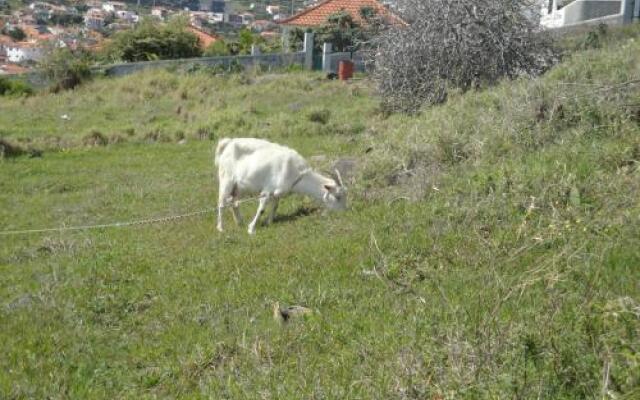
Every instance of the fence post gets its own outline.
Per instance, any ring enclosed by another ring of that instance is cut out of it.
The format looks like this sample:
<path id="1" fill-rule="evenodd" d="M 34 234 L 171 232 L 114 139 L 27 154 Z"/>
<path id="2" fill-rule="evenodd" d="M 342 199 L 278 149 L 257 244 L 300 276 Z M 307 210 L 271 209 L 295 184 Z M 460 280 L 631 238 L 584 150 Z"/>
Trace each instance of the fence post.
<path id="1" fill-rule="evenodd" d="M 308 70 L 313 70 L 313 61 L 314 39 L 314 34 L 311 32 L 306 32 L 304 35 L 304 51 L 305 55 L 304 68 Z"/>
<path id="2" fill-rule="evenodd" d="M 323 45 L 323 49 L 322 68 L 323 72 L 331 72 L 331 58 L 330 56 L 332 52 L 332 44 L 330 43 L 324 43 Z"/>
<path id="3" fill-rule="evenodd" d="M 252 56 L 256 56 L 261 54 L 259 46 L 258 46 L 254 44 L 254 45 L 251 46 L 251 54 Z"/>
<path id="4" fill-rule="evenodd" d="M 633 4 L 633 0 L 622 0 L 621 11 L 623 24 L 627 24 L 631 22 L 634 16 L 634 11 L 635 4 Z"/>

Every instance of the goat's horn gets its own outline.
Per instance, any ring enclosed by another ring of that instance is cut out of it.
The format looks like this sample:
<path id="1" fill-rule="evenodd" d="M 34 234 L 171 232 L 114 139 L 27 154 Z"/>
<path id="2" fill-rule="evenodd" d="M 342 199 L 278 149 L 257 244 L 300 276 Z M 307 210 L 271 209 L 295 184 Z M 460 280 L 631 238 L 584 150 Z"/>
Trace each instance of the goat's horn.
<path id="1" fill-rule="evenodd" d="M 344 184 L 339 170 L 337 169 L 335 169 L 335 170 L 338 180 L 340 186 L 344 187 Z"/>

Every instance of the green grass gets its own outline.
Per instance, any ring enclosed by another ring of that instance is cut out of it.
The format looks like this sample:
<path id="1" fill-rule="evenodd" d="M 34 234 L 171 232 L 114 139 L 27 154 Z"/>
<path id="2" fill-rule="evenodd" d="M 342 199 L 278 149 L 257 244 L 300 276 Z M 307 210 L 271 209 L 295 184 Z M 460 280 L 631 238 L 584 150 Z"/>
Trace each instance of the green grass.
<path id="1" fill-rule="evenodd" d="M 215 77 L 203 72 L 182 75 L 165 71 L 149 71 L 145 73 L 114 80 L 100 79 L 75 90 L 53 95 L 3 100 L 0 116 L 0 135 L 26 145 L 49 149 L 63 149 L 81 145 L 96 132 L 115 143 L 121 142 L 178 141 L 182 139 L 213 139 L 223 136 L 254 136 L 298 139 L 339 133 L 348 134 L 361 133 L 365 126 L 363 118 L 375 112 L 376 102 L 368 95 L 369 89 L 362 85 L 346 91 L 340 83 L 324 83 L 320 74 L 308 75 L 297 73 L 282 75 L 266 75 L 240 74 L 229 77 Z M 312 122 L 314 113 L 325 112 L 328 107 L 332 110 L 326 121 Z"/>
<path id="2" fill-rule="evenodd" d="M 114 80 L 98 80 L 72 92 L 19 99 L 0 99 L 0 125 L 7 141 L 46 149 L 42 158 L 14 157 L 0 162 L 0 230 L 137 220 L 213 207 L 216 191 L 212 159 L 213 139 L 223 136 L 261 136 L 291 145 L 308 157 L 323 154 L 313 165 L 325 171 L 336 158 L 354 158 L 358 166 L 350 184 L 350 211 L 323 215 L 308 198 L 290 197 L 282 203 L 279 221 L 250 237 L 225 214 L 227 232 L 215 233 L 213 214 L 165 224 L 76 232 L 0 237 L 0 398 L 338 398 L 342 399 L 539 398 L 638 398 L 640 392 L 640 125 L 637 112 L 640 45 L 636 31 L 599 48 L 574 53 L 542 79 L 505 82 L 493 88 L 452 96 L 448 103 L 413 116 L 380 116 L 367 80 L 348 85 L 305 74 L 224 78 L 155 72 Z M 310 306 L 315 314 L 283 326 L 271 318 L 274 302 Z M 91 130 L 125 137 L 120 143 L 94 147 L 82 143 Z M 255 211 L 255 204 L 244 204 L 245 216 Z M 178 144 L 178 131 L 183 131 L 188 143 Z M 156 131 L 167 139 L 150 138 L 146 133 Z M 71 121 L 58 120 L 61 113 L 69 113 Z"/>

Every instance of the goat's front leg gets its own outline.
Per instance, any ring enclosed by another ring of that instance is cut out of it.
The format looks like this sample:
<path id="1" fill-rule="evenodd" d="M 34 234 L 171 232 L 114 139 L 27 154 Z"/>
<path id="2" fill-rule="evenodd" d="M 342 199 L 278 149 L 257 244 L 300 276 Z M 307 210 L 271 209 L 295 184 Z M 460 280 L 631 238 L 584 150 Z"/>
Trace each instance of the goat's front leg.
<path id="1" fill-rule="evenodd" d="M 250 224 L 249 225 L 248 229 L 248 233 L 252 235 L 255 234 L 256 228 L 257 223 L 260 217 L 264 212 L 265 208 L 267 204 L 270 199 L 270 195 L 267 193 L 262 193 L 260 198 L 258 207 L 257 212 L 254 218 Z"/>
<path id="2" fill-rule="evenodd" d="M 235 198 L 232 204 L 232 211 L 234 219 L 237 225 L 242 225 L 243 223 L 243 219 L 239 209 L 239 205 Z"/>
<path id="3" fill-rule="evenodd" d="M 273 205 L 267 221 L 267 225 L 271 224 L 273 222 L 279 203 L 279 197 L 273 197 L 272 201 Z"/>

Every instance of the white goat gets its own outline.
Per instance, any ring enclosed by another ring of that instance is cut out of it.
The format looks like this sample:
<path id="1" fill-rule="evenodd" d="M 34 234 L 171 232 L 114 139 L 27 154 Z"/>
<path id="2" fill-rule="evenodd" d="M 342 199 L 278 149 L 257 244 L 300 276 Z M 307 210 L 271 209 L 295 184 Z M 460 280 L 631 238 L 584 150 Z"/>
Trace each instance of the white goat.
<path id="1" fill-rule="evenodd" d="M 305 194 L 323 203 L 330 210 L 345 210 L 347 194 L 338 170 L 338 182 L 313 171 L 301 155 L 294 150 L 284 146 L 259 139 L 249 138 L 239 138 L 235 139 L 223 138 L 218 143 L 215 155 L 215 164 L 218 168 L 219 184 L 218 216 L 217 229 L 222 233 L 222 211 L 224 207 L 231 206 L 236 223 L 241 224 L 242 220 L 238 207 L 238 200 L 241 195 L 248 193 L 260 193 L 258 211 L 248 227 L 249 234 L 255 234 L 256 225 L 269 200 L 274 204 L 267 221 L 268 224 L 272 222 L 278 206 L 279 198 L 291 192 Z"/>

